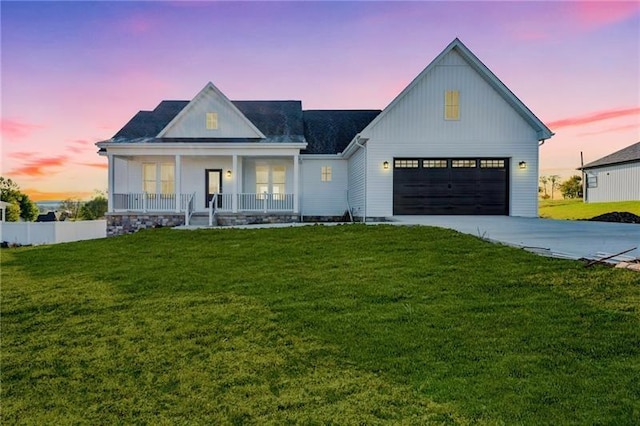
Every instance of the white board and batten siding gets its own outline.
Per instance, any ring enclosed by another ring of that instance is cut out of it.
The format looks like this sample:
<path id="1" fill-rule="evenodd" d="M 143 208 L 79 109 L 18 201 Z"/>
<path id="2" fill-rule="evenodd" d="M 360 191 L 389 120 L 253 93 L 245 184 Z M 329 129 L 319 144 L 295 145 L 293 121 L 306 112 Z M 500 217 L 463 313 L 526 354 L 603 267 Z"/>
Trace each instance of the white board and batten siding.
<path id="1" fill-rule="evenodd" d="M 537 217 L 538 153 L 538 140 L 536 132 L 511 105 L 468 64 L 456 51 L 452 50 L 436 65 L 414 82 L 412 87 L 386 109 L 379 118 L 362 131 L 362 136 L 369 139 L 367 146 L 367 175 L 366 196 L 368 217 L 387 217 L 393 215 L 393 158 L 510 158 L 509 198 L 510 204 L 509 215 Z M 460 120 L 444 120 L 445 92 L 449 90 L 459 90 Z M 527 162 L 527 168 L 522 170 L 517 167 L 521 161 Z M 392 166 L 385 170 L 382 165 L 386 160 Z"/>
<path id="2" fill-rule="evenodd" d="M 348 159 L 348 199 L 351 210 L 354 217 L 363 217 L 367 214 L 365 211 L 365 204 L 366 178 L 366 148 L 358 148 Z"/>
<path id="3" fill-rule="evenodd" d="M 588 187 L 585 201 L 589 203 L 604 202 L 627 201 L 640 201 L 640 162 L 619 164 L 584 170 L 588 176 L 594 176 L 597 182 L 596 187 Z"/>
<path id="4" fill-rule="evenodd" d="M 198 138 L 260 138 L 265 136 L 210 82 L 166 127 L 158 136 L 165 137 Z M 207 116 L 210 112 L 215 114 L 215 128 L 207 128 Z"/>
<path id="5" fill-rule="evenodd" d="M 341 216 L 348 210 L 347 201 L 348 164 L 345 159 L 341 159 L 336 156 L 312 155 L 303 155 L 301 159 L 300 177 L 301 191 L 301 212 L 303 216 Z M 331 179 L 322 181 L 322 167 L 331 167 Z"/>

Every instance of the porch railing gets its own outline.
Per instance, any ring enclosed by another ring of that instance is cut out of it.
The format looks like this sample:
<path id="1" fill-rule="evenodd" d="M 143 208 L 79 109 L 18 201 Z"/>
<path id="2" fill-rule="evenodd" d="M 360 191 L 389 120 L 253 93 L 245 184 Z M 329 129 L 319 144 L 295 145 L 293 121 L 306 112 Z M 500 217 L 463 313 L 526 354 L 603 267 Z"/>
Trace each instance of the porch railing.
<path id="1" fill-rule="evenodd" d="M 240 211 L 257 212 L 266 212 L 293 211 L 294 207 L 294 194 L 274 193 L 238 193 L 237 209 Z M 222 206 L 226 210 L 227 206 Z"/>
<path id="2" fill-rule="evenodd" d="M 221 194 L 214 194 L 209 203 L 209 222 L 212 224 L 215 214 L 220 212 L 224 213 L 233 212 L 235 207 L 238 212 L 286 212 L 294 210 L 294 194 L 254 193 L 246 193 L 234 194 L 225 193 Z M 234 195 L 237 201 L 236 206 L 233 205 Z"/>
<path id="3" fill-rule="evenodd" d="M 183 212 L 188 210 L 193 211 L 193 201 L 195 194 L 166 194 L 144 193 L 114 193 L 113 198 L 113 206 L 114 210 L 142 211 L 142 212 L 173 211 Z"/>
<path id="4" fill-rule="evenodd" d="M 189 227 L 190 219 L 194 212 L 195 194 L 196 193 L 192 194 L 185 194 L 183 195 L 188 195 L 188 200 L 185 205 L 184 207 L 185 221 L 185 225 Z"/>
<path id="5" fill-rule="evenodd" d="M 190 216 L 194 212 L 195 194 L 160 194 L 138 193 L 113 193 L 113 210 L 118 211 L 155 212 L 187 212 Z M 223 193 L 214 196 L 216 212 L 233 212 L 234 208 L 240 212 L 292 212 L 294 208 L 294 194 L 274 193 L 241 193 L 237 194 Z M 215 206 L 208 204 L 209 210 Z"/>

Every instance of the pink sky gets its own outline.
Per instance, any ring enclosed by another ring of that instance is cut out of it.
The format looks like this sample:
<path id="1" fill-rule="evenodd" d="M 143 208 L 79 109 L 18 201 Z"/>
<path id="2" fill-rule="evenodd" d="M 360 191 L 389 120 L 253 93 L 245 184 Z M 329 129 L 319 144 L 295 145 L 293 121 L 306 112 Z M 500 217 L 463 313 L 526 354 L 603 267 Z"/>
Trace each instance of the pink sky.
<path id="1" fill-rule="evenodd" d="M 572 175 L 579 166 L 581 150 L 587 163 L 640 140 L 640 3 L 636 2 L 135 2 L 5 2 L 0 3 L 2 63 L 1 86 L 2 176 L 12 178 L 35 199 L 89 198 L 94 190 L 106 190 L 106 161 L 97 155 L 94 142 L 110 138 L 139 110 L 151 110 L 163 99 L 190 99 L 210 80 L 232 99 L 301 99 L 304 109 L 383 109 L 454 37 L 459 37 L 526 105 L 557 134 L 541 147 L 541 174 Z"/>

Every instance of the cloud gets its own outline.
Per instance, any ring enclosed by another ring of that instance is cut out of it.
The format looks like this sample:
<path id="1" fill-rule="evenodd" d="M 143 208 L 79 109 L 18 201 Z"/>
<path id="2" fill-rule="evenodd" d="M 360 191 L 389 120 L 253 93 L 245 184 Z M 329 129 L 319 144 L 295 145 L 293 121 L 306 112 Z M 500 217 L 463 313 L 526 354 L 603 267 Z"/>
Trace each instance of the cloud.
<path id="1" fill-rule="evenodd" d="M 132 35 L 139 36 L 156 32 L 163 25 L 160 18 L 157 16 L 153 16 L 149 12 L 145 13 L 137 13 L 129 16 L 119 21 L 117 21 L 115 26 L 123 32 Z"/>
<path id="2" fill-rule="evenodd" d="M 78 139 L 70 141 L 70 144 L 66 146 L 66 150 L 72 153 L 77 154 L 85 152 L 89 149 L 90 149 L 90 145 L 92 144 L 89 140 L 81 139 Z"/>
<path id="3" fill-rule="evenodd" d="M 42 129 L 44 126 L 39 124 L 23 122 L 17 120 L 11 119 L 2 118 L 0 121 L 0 131 L 3 138 L 12 139 L 16 139 L 23 138 L 27 136 L 31 133 L 36 130 Z"/>
<path id="4" fill-rule="evenodd" d="M 619 126 L 611 127 L 601 130 L 599 130 L 591 132 L 586 132 L 578 134 L 578 136 L 589 136 L 601 134 L 605 133 L 609 133 L 627 130 L 638 129 L 640 129 L 640 124 L 636 123 L 637 124 L 632 124 Z"/>
<path id="5" fill-rule="evenodd" d="M 25 160 L 23 165 L 17 167 L 7 172 L 7 175 L 14 176 L 44 176 L 52 173 L 51 169 L 53 169 L 64 166 L 67 163 L 68 157 L 64 155 L 53 157 L 43 157 L 39 158 L 31 154 L 27 161 L 27 157 L 18 158 Z M 20 154 L 21 156 L 28 153 L 15 153 L 11 155 L 16 159 L 15 154 Z"/>
<path id="6" fill-rule="evenodd" d="M 106 163 L 91 162 L 87 163 L 79 163 L 79 164 L 84 166 L 102 169 L 108 169 L 108 164 Z"/>
<path id="7" fill-rule="evenodd" d="M 601 111 L 582 116 L 565 118 L 548 123 L 548 127 L 554 130 L 565 127 L 584 125 L 598 122 L 600 121 L 640 114 L 640 107 L 632 107 L 634 108 L 617 109 Z"/>
<path id="8" fill-rule="evenodd" d="M 73 199 L 87 200 L 91 199 L 94 194 L 93 192 L 83 191 L 75 191 L 53 192 L 42 191 L 37 189 L 31 188 L 20 189 L 21 191 L 29 196 L 31 200 L 36 201 L 58 200 Z"/>
<path id="9" fill-rule="evenodd" d="M 29 159 L 33 157 L 34 153 L 30 152 L 15 152 L 7 154 L 7 157 L 16 159 L 20 160 L 24 160 Z"/>
<path id="10" fill-rule="evenodd" d="M 578 19 L 581 25 L 586 28 L 594 28 L 604 26 L 627 19 L 640 13 L 640 4 L 636 1 L 619 1 L 597 2 L 578 1 L 569 3 L 575 15 Z"/>

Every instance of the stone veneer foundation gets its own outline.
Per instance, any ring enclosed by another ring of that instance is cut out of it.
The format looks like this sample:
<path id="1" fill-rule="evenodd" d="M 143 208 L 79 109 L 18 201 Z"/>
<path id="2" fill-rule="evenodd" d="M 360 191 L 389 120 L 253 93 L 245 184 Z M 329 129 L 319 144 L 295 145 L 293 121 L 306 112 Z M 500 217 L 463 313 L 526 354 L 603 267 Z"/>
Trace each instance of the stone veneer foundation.
<path id="1" fill-rule="evenodd" d="M 107 227 L 107 237 L 115 236 L 133 233 L 141 229 L 155 228 L 160 227 L 173 227 L 186 224 L 184 214 L 158 213 L 106 213 Z"/>
<path id="2" fill-rule="evenodd" d="M 107 227 L 107 237 L 115 236 L 134 233 L 141 229 L 181 226 L 185 224 L 184 214 L 160 213 L 106 213 Z M 223 214 L 218 213 L 215 218 L 215 226 L 229 226 L 259 224 L 286 223 L 296 223 L 301 221 L 300 215 L 295 214 L 271 214 L 267 213 L 263 214 L 259 213 L 245 214 L 243 213 Z M 303 222 L 348 222 L 350 218 L 343 216 L 303 216 Z M 373 221 L 382 222 L 387 220 L 384 218 L 367 218 L 368 221 Z M 354 222 L 360 222 L 361 218 L 354 217 Z"/>
<path id="3" fill-rule="evenodd" d="M 299 215 L 295 214 L 271 214 L 267 213 L 263 214 L 245 214 L 241 213 L 227 214 L 219 214 L 216 215 L 216 222 L 217 226 L 229 226 L 240 225 L 261 224 L 284 223 L 295 223 L 300 221 Z"/>

